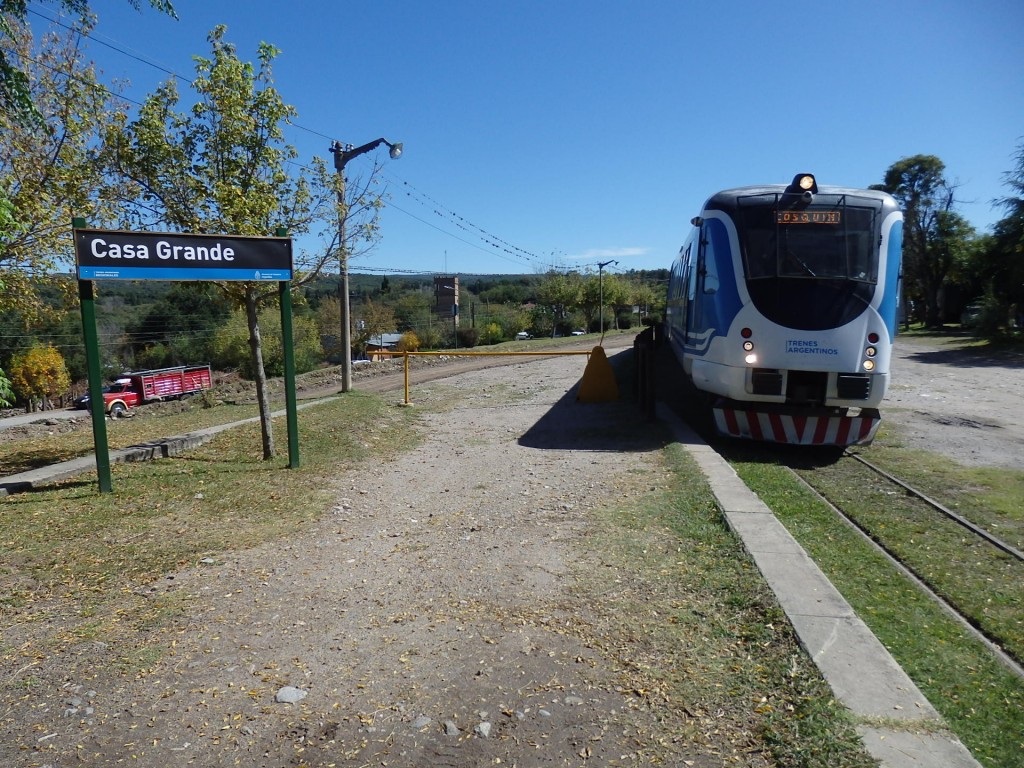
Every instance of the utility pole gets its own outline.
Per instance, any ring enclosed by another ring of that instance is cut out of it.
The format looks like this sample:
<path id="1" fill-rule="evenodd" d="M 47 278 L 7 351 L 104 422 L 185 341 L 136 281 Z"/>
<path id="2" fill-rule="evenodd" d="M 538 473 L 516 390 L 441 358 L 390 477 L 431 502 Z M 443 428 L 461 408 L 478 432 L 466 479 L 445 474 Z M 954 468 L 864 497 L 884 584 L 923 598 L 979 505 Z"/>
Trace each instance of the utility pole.
<path id="1" fill-rule="evenodd" d="M 332 143 L 330 150 L 334 156 L 334 165 L 339 177 L 338 196 L 339 220 L 339 271 L 340 275 L 339 294 L 342 370 L 342 392 L 347 393 L 352 387 L 350 296 L 348 262 L 348 249 L 346 239 L 346 224 L 348 209 L 345 197 L 345 166 L 350 160 L 374 149 L 383 144 L 389 146 L 391 159 L 396 159 L 402 155 L 403 143 L 391 143 L 382 137 L 361 146 L 344 145 L 336 141 Z"/>
<path id="2" fill-rule="evenodd" d="M 603 268 L 611 264 L 617 264 L 617 261 L 612 260 L 604 262 L 598 263 L 599 273 L 599 319 L 601 330 L 601 341 L 603 342 L 605 332 L 605 328 L 603 320 L 604 313 L 603 290 Z"/>

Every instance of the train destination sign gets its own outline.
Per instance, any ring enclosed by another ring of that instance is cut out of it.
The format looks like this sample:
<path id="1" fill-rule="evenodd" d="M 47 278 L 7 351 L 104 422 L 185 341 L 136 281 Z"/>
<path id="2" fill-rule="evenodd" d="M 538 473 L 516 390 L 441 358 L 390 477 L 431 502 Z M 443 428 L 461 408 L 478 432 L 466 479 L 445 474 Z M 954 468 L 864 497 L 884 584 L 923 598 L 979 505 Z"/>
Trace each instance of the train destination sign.
<path id="1" fill-rule="evenodd" d="M 777 224 L 840 224 L 842 220 L 841 211 L 837 210 L 788 210 L 788 211 L 776 211 L 776 220 Z"/>
<path id="2" fill-rule="evenodd" d="M 153 280 L 287 281 L 293 279 L 292 243 L 289 237 L 250 237 L 219 235 L 159 233 L 82 229 L 74 229 L 77 272 L 79 280 Z"/>

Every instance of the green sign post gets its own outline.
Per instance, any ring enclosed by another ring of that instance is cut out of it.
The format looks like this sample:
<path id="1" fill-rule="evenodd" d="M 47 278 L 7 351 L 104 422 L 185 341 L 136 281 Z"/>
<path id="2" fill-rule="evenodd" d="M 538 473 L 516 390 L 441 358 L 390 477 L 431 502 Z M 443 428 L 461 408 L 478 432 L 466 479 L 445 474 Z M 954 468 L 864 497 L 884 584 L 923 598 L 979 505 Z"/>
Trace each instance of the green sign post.
<path id="1" fill-rule="evenodd" d="M 292 275 L 292 243 L 285 230 L 279 229 L 273 238 L 112 231 L 87 229 L 85 219 L 75 217 L 72 221 L 89 388 L 99 489 L 101 493 L 112 492 L 112 487 L 93 285 L 93 280 L 168 280 L 277 281 L 279 286 L 285 370 L 286 410 L 290 468 L 299 468 L 299 459 L 292 310 L 290 283 Z"/>

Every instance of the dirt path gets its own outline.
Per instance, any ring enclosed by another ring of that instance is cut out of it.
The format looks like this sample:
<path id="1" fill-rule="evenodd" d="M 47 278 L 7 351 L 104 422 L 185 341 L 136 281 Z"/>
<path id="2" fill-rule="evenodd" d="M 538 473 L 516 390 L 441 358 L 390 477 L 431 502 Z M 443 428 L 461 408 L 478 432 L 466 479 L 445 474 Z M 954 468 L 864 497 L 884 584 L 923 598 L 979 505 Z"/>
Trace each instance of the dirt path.
<path id="1" fill-rule="evenodd" d="M 581 559 L 574 547 L 590 522 L 589 511 L 606 498 L 645 492 L 657 470 L 659 448 L 629 403 L 581 405 L 565 394 L 581 376 L 585 358 L 562 359 L 479 371 L 416 389 L 419 403 L 440 406 L 440 412 L 424 414 L 425 445 L 396 462 L 367 467 L 339 479 L 337 505 L 323 521 L 289 540 L 169 575 L 146 595 L 175 609 L 169 624 L 152 628 L 150 648 L 171 647 L 141 674 L 126 676 L 118 667 L 123 654 L 137 652 L 110 642 L 81 643 L 57 660 L 37 659 L 15 723 L 6 712 L 0 760 L 5 765 L 271 766 L 448 766 L 493 765 L 646 765 L 654 753 L 675 763 L 680 748 L 656 743 L 657 719 L 619 679 L 621 671 L 589 629 L 587 601 L 572 592 Z M 721 765 L 695 754 L 693 765 Z"/>
<path id="2" fill-rule="evenodd" d="M 657 482 L 660 449 L 630 403 L 579 405 L 572 394 L 585 359 L 563 358 L 473 371 L 427 385 L 417 376 L 412 399 L 422 407 L 425 444 L 396 462 L 370 465 L 338 478 L 337 503 L 324 520 L 286 540 L 162 577 L 144 599 L 166 605 L 170 618 L 140 637 L 121 634 L 116 625 L 96 629 L 102 640 L 78 642 L 59 656 L 32 658 L 4 674 L 21 692 L 0 705 L 0 764 L 14 766 L 286 766 L 649 765 L 725 766 L 730 753 L 748 766 L 762 758 L 743 753 L 743 733 L 719 733 L 719 751 L 660 740 L 667 730 L 626 683 L 576 579 L 593 565 L 579 545 L 603 500 L 641 495 Z M 933 346 L 900 342 L 887 414 L 912 443 L 975 463 L 1022 466 L 1021 361 L 979 359 Z"/>

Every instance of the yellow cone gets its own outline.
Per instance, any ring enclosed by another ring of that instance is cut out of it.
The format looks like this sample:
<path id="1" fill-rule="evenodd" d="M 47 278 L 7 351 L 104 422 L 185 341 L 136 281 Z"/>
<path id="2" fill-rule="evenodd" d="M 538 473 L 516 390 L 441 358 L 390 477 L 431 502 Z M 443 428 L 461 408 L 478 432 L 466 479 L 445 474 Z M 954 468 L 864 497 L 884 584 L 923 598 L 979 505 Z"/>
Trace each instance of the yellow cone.
<path id="1" fill-rule="evenodd" d="M 613 370 L 602 346 L 594 347 L 590 356 L 578 390 L 577 401 L 582 402 L 600 402 L 613 401 L 619 398 L 618 387 Z"/>

